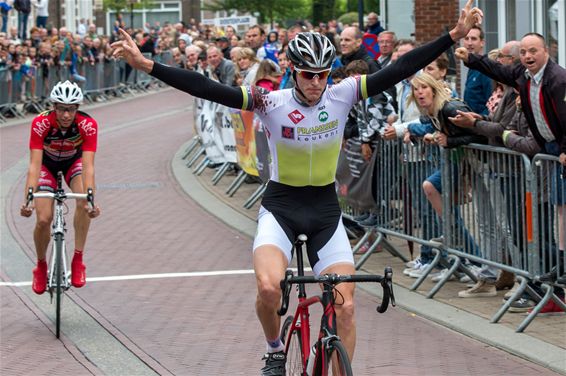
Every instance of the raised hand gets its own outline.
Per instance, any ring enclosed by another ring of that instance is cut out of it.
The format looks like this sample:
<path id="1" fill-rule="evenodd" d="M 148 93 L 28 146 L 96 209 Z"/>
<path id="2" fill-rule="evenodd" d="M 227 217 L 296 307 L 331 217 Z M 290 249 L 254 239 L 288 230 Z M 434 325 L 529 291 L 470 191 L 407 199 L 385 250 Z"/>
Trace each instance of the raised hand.
<path id="1" fill-rule="evenodd" d="M 122 29 L 119 29 L 119 33 L 121 40 L 111 44 L 113 51 L 112 55 L 118 59 L 124 59 L 131 66 L 136 69 L 144 71 L 149 74 L 153 68 L 153 61 L 145 58 L 141 53 L 138 47 L 129 34 Z"/>
<path id="2" fill-rule="evenodd" d="M 476 119 L 478 119 L 477 114 L 470 112 L 457 111 L 457 115 L 454 117 L 448 117 L 448 120 L 454 124 L 455 125 L 462 128 L 473 128 L 475 124 Z"/>
<path id="3" fill-rule="evenodd" d="M 457 41 L 462 38 L 466 36 L 472 27 L 477 25 L 479 26 L 482 22 L 483 17 L 483 13 L 480 9 L 476 7 L 472 8 L 473 0 L 468 0 L 466 4 L 462 10 L 458 21 L 455 27 L 450 31 L 450 35 L 453 41 Z"/>
<path id="4" fill-rule="evenodd" d="M 466 63 L 467 63 L 468 59 L 468 54 L 469 54 L 468 50 L 464 47 L 458 47 L 455 51 L 455 56 L 456 58 L 461 60 Z"/>

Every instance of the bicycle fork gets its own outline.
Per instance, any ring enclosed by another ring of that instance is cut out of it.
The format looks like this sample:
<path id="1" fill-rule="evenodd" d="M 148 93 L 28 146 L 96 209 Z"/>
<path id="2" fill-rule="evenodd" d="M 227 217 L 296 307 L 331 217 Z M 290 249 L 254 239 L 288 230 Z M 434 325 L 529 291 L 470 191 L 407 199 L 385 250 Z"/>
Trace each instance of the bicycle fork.
<path id="1" fill-rule="evenodd" d="M 61 274 L 62 288 L 67 291 L 70 287 L 67 263 L 66 244 L 64 238 L 65 224 L 62 205 L 55 205 L 54 221 L 52 227 L 52 237 L 53 241 L 51 259 L 48 277 L 48 289 L 51 298 L 51 302 L 53 302 L 54 291 L 57 286 L 57 273 Z"/>

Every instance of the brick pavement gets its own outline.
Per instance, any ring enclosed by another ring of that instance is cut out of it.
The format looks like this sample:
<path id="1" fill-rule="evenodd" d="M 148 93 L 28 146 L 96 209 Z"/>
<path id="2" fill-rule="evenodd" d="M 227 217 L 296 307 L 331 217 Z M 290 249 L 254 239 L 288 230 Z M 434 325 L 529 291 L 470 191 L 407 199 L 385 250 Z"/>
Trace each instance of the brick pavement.
<path id="1" fill-rule="evenodd" d="M 170 166 L 174 154 L 190 136 L 189 98 L 174 91 L 164 91 L 159 94 L 89 111 L 103 126 L 97 158 L 97 200 L 104 214 L 93 223 L 85 256 L 89 278 L 119 275 L 251 269 L 251 238 L 229 226 L 188 197 L 173 175 Z M 161 374 L 192 375 L 256 375 L 264 345 L 254 310 L 255 288 L 252 274 L 241 275 L 148 279 L 88 283 L 84 289 L 74 289 L 71 298 L 133 352 Z M 356 375 L 421 374 L 553 374 L 550 371 L 454 332 L 399 308 L 380 316 L 375 313 L 376 299 L 361 289 L 357 294 L 358 344 L 354 369 Z M 4 300 L 8 288 L 0 287 L 2 294 L 2 317 L 0 336 L 3 351 L 0 373 L 27 374 L 40 363 L 28 354 L 38 353 L 38 358 L 53 358 L 55 344 L 61 353 L 57 361 L 76 374 L 84 374 L 81 363 L 68 348 L 80 353 L 83 345 L 79 342 L 62 346 L 25 304 L 14 298 Z M 34 222 L 16 216 L 22 189 L 15 187 L 4 210 L 14 236 L 26 254 L 31 257 L 30 235 Z M 10 163 L 1 162 L 2 172 L 24 156 L 25 142 L 17 145 L 5 144 L 4 132 L 14 132 L 11 139 L 27 138 L 27 127 L 0 128 L 3 152 L 14 157 Z M 42 336 L 53 346 L 41 346 L 39 342 L 26 346 L 30 339 Z M 18 352 L 4 352 L 4 345 L 17 344 Z M 161 120 L 147 121 L 157 110 L 164 115 Z M 90 364 L 89 372 L 96 373 L 102 364 Z M 27 324 L 12 332 L 20 320 Z M 24 364 L 18 362 L 24 355 L 30 360 Z M 29 286 L 20 289 L 29 293 Z M 42 370 L 36 374 L 51 374 Z"/>

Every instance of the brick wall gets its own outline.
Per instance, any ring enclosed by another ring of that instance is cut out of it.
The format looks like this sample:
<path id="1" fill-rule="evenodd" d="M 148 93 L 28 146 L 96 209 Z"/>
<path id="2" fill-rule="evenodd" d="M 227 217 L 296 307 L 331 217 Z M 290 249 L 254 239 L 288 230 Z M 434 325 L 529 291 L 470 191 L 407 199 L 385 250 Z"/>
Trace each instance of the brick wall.
<path id="1" fill-rule="evenodd" d="M 447 30 L 446 29 L 450 30 L 456 23 L 458 19 L 460 10 L 459 0 L 414 0 L 415 10 L 414 8 L 415 22 L 415 40 L 421 44 L 436 38 Z M 460 63 L 454 60 L 453 54 L 448 53 L 449 60 L 451 60 L 451 67 L 455 69 L 456 77 L 455 82 L 458 91 L 459 89 Z"/>
<path id="2" fill-rule="evenodd" d="M 447 28 L 451 28 L 457 23 L 459 8 L 459 0 L 415 0 L 415 7 L 414 11 L 415 17 L 415 40 L 420 43 L 428 41 L 437 37 Z"/>

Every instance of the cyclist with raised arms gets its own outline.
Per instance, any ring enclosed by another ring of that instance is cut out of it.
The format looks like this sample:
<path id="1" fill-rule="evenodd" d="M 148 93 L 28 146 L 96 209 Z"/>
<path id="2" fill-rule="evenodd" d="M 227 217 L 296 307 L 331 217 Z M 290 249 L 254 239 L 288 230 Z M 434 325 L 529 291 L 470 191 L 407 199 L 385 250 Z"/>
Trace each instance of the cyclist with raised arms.
<path id="1" fill-rule="evenodd" d="M 54 192 L 57 186 L 56 175 L 61 170 L 67 184 L 74 193 L 86 193 L 87 188 L 95 188 L 94 160 L 97 144 L 98 125 L 96 121 L 87 114 L 77 110 L 84 97 L 76 83 L 67 81 L 57 83 L 51 91 L 50 98 L 53 103 L 53 109 L 40 114 L 32 120 L 30 142 L 30 160 L 25 189 L 25 200 L 27 200 L 28 189 L 33 188 L 34 192 L 43 191 Z M 29 208 L 24 202 L 19 213 L 25 217 L 30 217 L 35 207 L 36 214 L 36 225 L 34 231 L 34 240 L 37 257 L 37 265 L 33 272 L 32 290 L 37 294 L 42 294 L 46 291 L 47 279 L 47 269 L 46 254 L 50 239 L 51 223 L 53 219 L 53 198 L 37 198 Z M 86 284 L 86 269 L 82 260 L 83 252 L 91 219 L 101 214 L 99 207 L 90 208 L 85 200 L 77 200 L 74 218 L 75 240 L 75 249 L 71 267 L 71 284 L 78 288 Z"/>
<path id="2" fill-rule="evenodd" d="M 473 1 L 469 0 L 462 11 L 457 24 L 449 33 L 405 55 L 394 64 L 372 75 L 347 78 L 337 85 L 327 86 L 327 80 L 335 54 L 335 48 L 325 36 L 310 32 L 299 33 L 289 44 L 287 53 L 292 66 L 296 87 L 267 93 L 256 87 L 230 87 L 215 82 L 197 73 L 163 65 L 144 58 L 128 34 L 120 29 L 122 40 L 113 44 L 114 56 L 125 59 L 132 67 L 146 72 L 168 84 L 189 94 L 235 108 L 256 112 L 264 125 L 271 154 L 271 174 L 258 216 L 258 225 L 253 248 L 253 259 L 258 291 L 256 305 L 256 310 L 267 341 L 266 365 L 262 370 L 262 375 L 285 375 L 285 361 L 284 346 L 279 338 L 280 318 L 277 313 L 281 297 L 280 283 L 291 260 L 293 243 L 297 235 L 303 233 L 308 236 L 307 246 L 309 260 L 315 274 L 355 274 L 355 269 L 350 244 L 341 220 L 341 213 L 335 190 L 335 174 L 346 118 L 352 106 L 360 100 L 376 95 L 426 66 L 458 40 L 466 35 L 472 26 L 481 22 L 482 10 L 470 7 Z M 354 284 L 342 284 L 337 287 L 344 303 L 336 306 L 338 333 L 352 359 L 356 337 L 354 317 Z"/>

